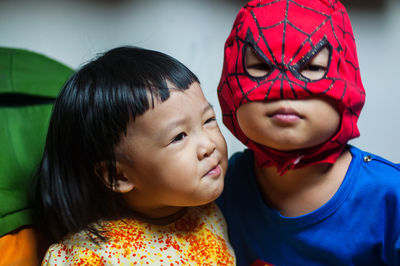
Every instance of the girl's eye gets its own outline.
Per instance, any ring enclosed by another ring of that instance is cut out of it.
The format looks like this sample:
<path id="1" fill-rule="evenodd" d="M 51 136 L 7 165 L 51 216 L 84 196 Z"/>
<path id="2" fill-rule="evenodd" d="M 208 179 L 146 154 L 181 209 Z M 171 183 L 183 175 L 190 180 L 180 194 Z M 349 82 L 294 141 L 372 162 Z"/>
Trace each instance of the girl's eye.
<path id="1" fill-rule="evenodd" d="M 211 123 L 217 120 L 216 119 L 215 117 L 211 117 L 205 121 L 205 124 Z"/>
<path id="2" fill-rule="evenodd" d="M 183 133 L 180 133 L 176 136 L 174 138 L 171 143 L 178 142 L 182 140 L 187 136 L 186 133 L 182 132 Z"/>

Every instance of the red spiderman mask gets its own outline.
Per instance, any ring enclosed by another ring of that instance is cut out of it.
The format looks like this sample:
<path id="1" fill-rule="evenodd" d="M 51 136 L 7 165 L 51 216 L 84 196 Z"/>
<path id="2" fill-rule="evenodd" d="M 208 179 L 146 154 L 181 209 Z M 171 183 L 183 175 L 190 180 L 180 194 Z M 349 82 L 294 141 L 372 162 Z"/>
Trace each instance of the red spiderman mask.
<path id="1" fill-rule="evenodd" d="M 218 95 L 223 114 L 223 122 L 237 138 L 255 152 L 257 164 L 264 167 L 276 166 L 281 173 L 291 169 L 319 163 L 334 163 L 345 147 L 347 142 L 351 139 L 359 136 L 357 121 L 365 100 L 365 93 L 360 76 L 355 42 L 349 18 L 343 5 L 338 0 L 256 0 L 250 2 L 240 10 L 225 45 L 225 50 L 223 71 L 218 90 Z M 256 143 L 246 137 L 237 123 L 236 112 L 239 106 L 247 102 L 283 99 L 303 99 L 312 96 L 320 96 L 334 99 L 341 117 L 341 122 L 337 133 L 324 143 L 312 148 L 287 152 L 278 151 Z M 329 51 L 329 61 L 327 70 L 323 78 L 316 80 L 311 80 L 301 74 L 300 70 L 320 51 L 326 47 Z M 270 71 L 266 75 L 259 77 L 251 76 L 246 69 L 245 52 L 248 45 L 269 67 Z"/>

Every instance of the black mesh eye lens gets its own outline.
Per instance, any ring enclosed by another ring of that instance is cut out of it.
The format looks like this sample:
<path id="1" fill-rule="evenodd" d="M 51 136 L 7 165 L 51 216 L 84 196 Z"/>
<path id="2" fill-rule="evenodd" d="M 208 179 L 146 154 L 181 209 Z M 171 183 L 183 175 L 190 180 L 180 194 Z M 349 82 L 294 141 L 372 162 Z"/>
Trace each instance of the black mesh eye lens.
<path id="1" fill-rule="evenodd" d="M 300 74 L 304 77 L 313 81 L 322 79 L 327 73 L 329 62 L 330 52 L 328 48 L 324 47 L 302 67 L 300 69 Z"/>
<path id="2" fill-rule="evenodd" d="M 251 76 L 254 77 L 258 78 L 259 77 L 263 77 L 267 75 L 271 72 L 272 69 L 270 65 L 265 62 L 254 50 L 249 44 L 246 48 L 245 59 L 245 65 L 247 73 Z"/>
<path id="3" fill-rule="evenodd" d="M 306 65 L 305 67 L 300 70 L 301 75 L 311 80 L 317 80 L 321 79 L 326 75 L 327 69 L 326 67 L 317 65 Z"/>

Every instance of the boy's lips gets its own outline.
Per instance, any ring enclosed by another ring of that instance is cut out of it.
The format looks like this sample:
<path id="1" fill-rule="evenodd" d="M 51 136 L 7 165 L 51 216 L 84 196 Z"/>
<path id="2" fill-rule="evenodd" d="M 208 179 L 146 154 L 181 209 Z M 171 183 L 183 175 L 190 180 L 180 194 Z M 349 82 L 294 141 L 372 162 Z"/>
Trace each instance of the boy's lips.
<path id="1" fill-rule="evenodd" d="M 277 110 L 271 113 L 266 115 L 269 117 L 275 122 L 279 124 L 291 124 L 303 118 L 297 111 L 291 108 L 286 107 L 282 107 Z"/>

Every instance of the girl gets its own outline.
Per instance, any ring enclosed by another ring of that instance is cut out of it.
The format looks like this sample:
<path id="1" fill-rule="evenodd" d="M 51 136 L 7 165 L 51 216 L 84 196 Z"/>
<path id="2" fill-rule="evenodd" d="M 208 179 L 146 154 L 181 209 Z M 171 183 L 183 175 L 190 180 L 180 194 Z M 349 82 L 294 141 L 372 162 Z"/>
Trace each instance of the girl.
<path id="1" fill-rule="evenodd" d="M 213 109 L 203 95 L 197 77 L 180 62 L 162 53 L 133 47 L 121 47 L 110 51 L 84 66 L 70 78 L 57 98 L 50 123 L 45 149 L 38 175 L 37 192 L 38 212 L 50 234 L 58 242 L 49 248 L 43 261 L 44 265 L 81 264 L 135 264 L 139 263 L 155 265 L 200 264 L 230 265 L 235 263 L 234 255 L 227 240 L 225 222 L 219 210 L 213 202 L 223 190 L 223 179 L 227 165 L 226 143 L 218 127 Z"/>

